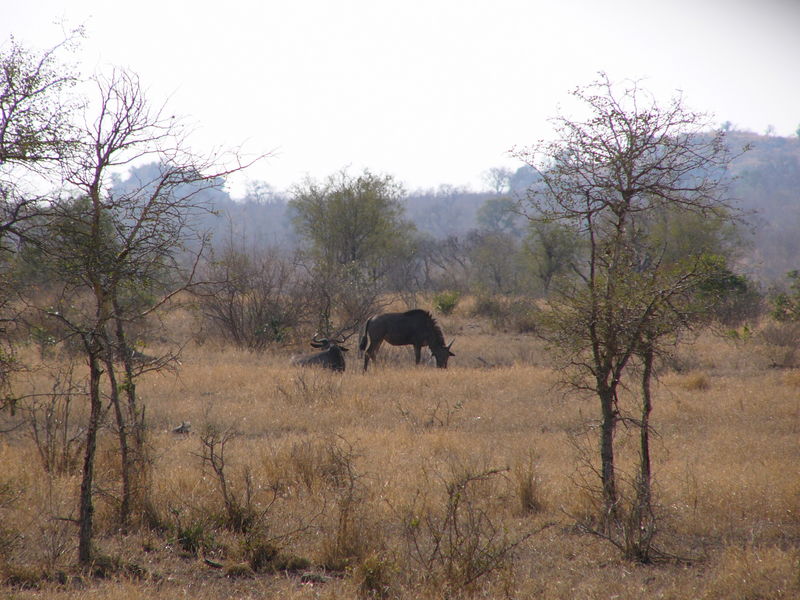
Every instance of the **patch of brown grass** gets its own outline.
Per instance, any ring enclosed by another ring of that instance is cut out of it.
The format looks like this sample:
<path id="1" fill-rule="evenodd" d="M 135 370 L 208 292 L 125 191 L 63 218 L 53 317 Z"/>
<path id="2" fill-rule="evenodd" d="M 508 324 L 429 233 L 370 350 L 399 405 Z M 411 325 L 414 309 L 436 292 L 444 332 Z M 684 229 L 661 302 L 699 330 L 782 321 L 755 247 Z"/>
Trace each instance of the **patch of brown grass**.
<path id="1" fill-rule="evenodd" d="M 105 430 L 98 460 L 98 547 L 129 565 L 139 565 L 145 575 L 135 579 L 123 571 L 102 582 L 73 577 L 76 474 L 47 478 L 24 427 L 0 439 L 1 482 L 14 492 L 0 499 L 0 520 L 11 534 L 25 535 L 25 544 L 6 543 L 0 530 L 0 560 L 8 573 L 35 574 L 39 591 L 14 590 L 15 597 L 82 598 L 89 587 L 94 598 L 196 598 L 203 600 L 240 597 L 355 598 L 370 594 L 415 598 L 438 597 L 425 576 L 425 566 L 408 555 L 408 509 L 436 520 L 447 513 L 447 485 L 457 473 L 498 473 L 479 485 L 472 516 L 514 537 L 535 533 L 514 551 L 512 561 L 477 582 L 472 592 L 487 597 L 540 597 L 787 598 L 800 595 L 796 571 L 800 533 L 800 479 L 796 478 L 800 421 L 795 374 L 753 368 L 732 369 L 725 359 L 746 366 L 749 347 L 704 336 L 692 350 L 701 360 L 695 372 L 665 374 L 655 387 L 653 459 L 664 547 L 695 562 L 643 567 L 624 562 L 609 544 L 578 534 L 570 517 L 589 510 L 591 500 L 575 485 L 579 459 L 573 443 L 584 431 L 592 459 L 597 400 L 557 386 L 560 373 L 552 368 L 543 347 L 531 337 L 493 334 L 486 324 L 466 316 L 467 301 L 452 315 L 440 319 L 457 355 L 447 370 L 416 366 L 408 349 L 382 348 L 378 361 L 365 375 L 353 350 L 344 375 L 287 366 L 292 348 L 257 355 L 205 343 L 187 346 L 178 375 L 150 374 L 136 387 L 146 405 L 153 461 L 152 502 L 158 529 L 140 528 L 123 537 L 115 530 L 114 513 L 118 473 L 113 434 Z M 201 432 L 209 425 L 238 432 L 226 448 L 225 473 L 233 495 L 248 502 L 258 519 L 249 534 L 226 530 L 218 479 L 202 458 Z M 253 566 L 254 548 L 269 548 L 308 566 L 279 576 Z M 620 469 L 628 474 L 637 449 L 635 431 L 620 428 Z M 638 403 L 633 382 L 620 399 L 622 409 L 633 414 Z M 196 555 L 183 549 L 179 532 L 191 532 L 200 544 Z M 26 380 L 31 389 L 47 389 L 47 377 L 39 371 Z M 343 569 L 339 574 L 301 575 L 324 565 Z M 171 430 L 183 421 L 192 423 L 189 435 L 175 435 Z M 489 531 L 476 526 L 472 531 L 478 539 Z M 443 526 L 430 520 L 429 534 Z M 86 407 L 75 405 L 76 418 Z"/>
<path id="2" fill-rule="evenodd" d="M 680 384 L 683 388 L 689 391 L 703 391 L 708 390 L 711 384 L 709 378 L 705 373 L 699 372 L 694 372 L 683 377 Z"/>
<path id="3" fill-rule="evenodd" d="M 796 388 L 800 388 L 800 370 L 790 370 L 784 374 L 784 381 L 786 385 L 792 387 Z"/>

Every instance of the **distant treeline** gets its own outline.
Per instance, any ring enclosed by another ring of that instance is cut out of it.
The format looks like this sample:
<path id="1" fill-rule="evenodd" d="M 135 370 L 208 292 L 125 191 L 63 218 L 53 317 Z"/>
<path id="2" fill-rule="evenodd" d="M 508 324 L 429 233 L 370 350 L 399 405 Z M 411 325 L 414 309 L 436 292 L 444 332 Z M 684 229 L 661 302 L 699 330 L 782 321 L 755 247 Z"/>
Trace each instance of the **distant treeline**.
<path id="1" fill-rule="evenodd" d="M 741 235 L 746 248 L 742 255 L 743 269 L 755 280 L 767 286 L 783 279 L 788 271 L 800 268 L 800 138 L 766 136 L 744 131 L 728 131 L 728 142 L 734 154 L 747 144 L 751 148 L 732 163 L 730 196 L 734 205 L 742 210 Z M 501 198 L 516 200 L 524 199 L 527 189 L 536 182 L 535 172 L 525 164 L 516 170 L 494 169 L 493 191 L 474 191 L 468 188 L 442 185 L 435 189 L 409 191 L 404 198 L 406 217 L 416 225 L 418 232 L 433 239 L 462 238 L 486 228 L 487 202 Z M 233 199 L 224 189 L 224 182 L 220 182 L 220 189 L 203 192 L 215 210 L 204 225 L 213 231 L 216 244 L 232 239 L 253 247 L 277 246 L 292 248 L 297 242 L 286 205 L 292 193 L 273 189 L 267 182 L 252 183 L 243 197 Z M 146 165 L 130 171 L 129 180 L 119 180 L 117 185 L 125 187 L 127 181 L 144 176 L 155 165 Z M 524 226 L 511 229 L 524 236 Z M 525 223 L 521 216 L 517 223 Z"/>

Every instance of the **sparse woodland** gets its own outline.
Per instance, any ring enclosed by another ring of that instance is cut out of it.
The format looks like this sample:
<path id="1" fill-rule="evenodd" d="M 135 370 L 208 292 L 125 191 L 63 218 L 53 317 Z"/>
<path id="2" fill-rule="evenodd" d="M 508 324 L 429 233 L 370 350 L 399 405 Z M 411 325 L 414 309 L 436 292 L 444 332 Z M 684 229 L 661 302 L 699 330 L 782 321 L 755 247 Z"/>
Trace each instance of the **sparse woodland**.
<path id="1" fill-rule="evenodd" d="M 244 217 L 219 225 L 224 177 L 248 167 L 235 153 L 203 158 L 187 148 L 180 123 L 148 99 L 136 75 L 118 70 L 90 81 L 94 103 L 78 102 L 72 91 L 84 83 L 60 62 L 78 35 L 41 54 L 12 43 L 2 60 L 0 152 L 0 319 L 0 590 L 12 598 L 373 598 L 800 598 L 800 278 L 797 271 L 755 268 L 761 259 L 736 227 L 747 217 L 731 193 L 730 169 L 743 176 L 736 193 L 770 194 L 791 208 L 792 199 L 758 182 L 763 164 L 748 159 L 747 136 L 714 132 L 678 98 L 661 107 L 637 84 L 618 86 L 604 76 L 572 93 L 591 108 L 587 121 L 554 118 L 558 139 L 517 151 L 528 167 L 516 173 L 491 171 L 497 192 L 476 199 L 475 228 L 464 234 L 453 229 L 461 214 L 453 194 L 408 201 L 400 184 L 387 175 L 342 173 L 298 184 L 285 205 L 264 186 L 236 208 Z M 366 319 L 379 311 L 429 309 L 456 353 L 446 369 L 415 365 L 411 348 L 384 346 L 370 372 L 363 372 L 356 347 Z M 291 363 L 318 335 L 348 341 L 345 373 Z M 254 214 L 271 219 L 271 233 L 253 236 Z M 756 245 L 780 256 L 779 235 Z M 426 228 L 407 217 L 427 203 Z M 521 177 L 525 195 L 511 195 Z"/>

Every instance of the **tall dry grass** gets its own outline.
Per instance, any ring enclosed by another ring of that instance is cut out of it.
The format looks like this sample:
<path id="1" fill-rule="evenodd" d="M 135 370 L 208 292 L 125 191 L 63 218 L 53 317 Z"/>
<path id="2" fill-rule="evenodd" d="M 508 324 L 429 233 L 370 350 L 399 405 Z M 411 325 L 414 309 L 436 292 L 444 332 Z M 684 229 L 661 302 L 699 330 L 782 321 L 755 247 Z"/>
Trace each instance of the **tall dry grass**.
<path id="1" fill-rule="evenodd" d="M 655 391 L 653 454 L 660 548 L 676 559 L 647 567 L 624 562 L 613 547 L 574 528 L 575 518 L 588 512 L 593 500 L 578 484 L 585 465 L 578 449 L 586 441 L 593 461 L 595 399 L 558 386 L 559 375 L 545 349 L 530 336 L 496 333 L 489 325 L 458 313 L 440 319 L 457 355 L 446 371 L 414 366 L 410 350 L 382 347 L 378 363 L 365 375 L 353 350 L 344 375 L 288 367 L 288 357 L 300 347 L 258 355 L 208 343 L 187 345 L 177 374 L 150 374 L 137 385 L 146 408 L 152 454 L 151 515 L 128 535 L 117 532 L 114 515 L 118 468 L 113 436 L 106 431 L 98 458 L 98 552 L 112 562 L 108 580 L 78 579 L 73 570 L 78 472 L 45 473 L 25 425 L 0 436 L 0 571 L 15 597 L 83 598 L 88 588 L 95 598 L 229 598 L 270 596 L 286 598 L 441 597 L 468 593 L 485 597 L 600 598 L 800 598 L 800 397 L 797 373 L 765 369 L 751 346 L 706 335 L 681 351 L 690 369 L 664 370 Z M 632 471 L 637 432 L 619 428 L 621 476 Z M 224 477 L 228 496 L 253 520 L 245 532 L 231 527 L 220 485 Z M 227 434 L 221 475 L 207 458 L 210 433 Z M 49 387 L 44 363 L 19 381 L 33 391 Z M 192 424 L 189 435 L 174 434 L 172 429 L 184 421 Z M 3 416 L 6 431 L 21 417 Z M 78 422 L 84 407 L 72 407 Z M 25 359 L 37 362 L 33 348 Z M 632 407 L 632 392 L 622 403 Z"/>

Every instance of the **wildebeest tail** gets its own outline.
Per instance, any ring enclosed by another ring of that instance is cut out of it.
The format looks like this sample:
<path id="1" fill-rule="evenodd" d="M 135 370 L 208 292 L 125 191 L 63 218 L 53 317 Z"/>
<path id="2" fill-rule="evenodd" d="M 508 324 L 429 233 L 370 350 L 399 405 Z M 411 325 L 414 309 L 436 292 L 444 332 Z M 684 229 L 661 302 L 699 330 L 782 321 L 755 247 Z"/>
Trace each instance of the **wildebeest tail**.
<path id="1" fill-rule="evenodd" d="M 362 357 L 365 350 L 367 346 L 368 341 L 367 336 L 368 331 L 371 320 L 371 318 L 369 318 L 366 323 L 364 328 L 364 332 L 360 340 L 359 349 L 359 357 Z"/>

